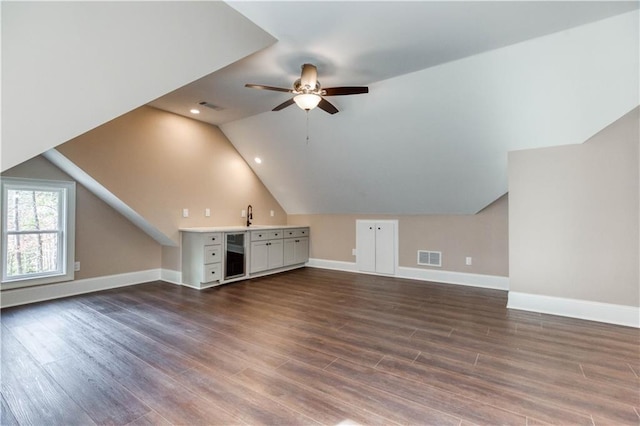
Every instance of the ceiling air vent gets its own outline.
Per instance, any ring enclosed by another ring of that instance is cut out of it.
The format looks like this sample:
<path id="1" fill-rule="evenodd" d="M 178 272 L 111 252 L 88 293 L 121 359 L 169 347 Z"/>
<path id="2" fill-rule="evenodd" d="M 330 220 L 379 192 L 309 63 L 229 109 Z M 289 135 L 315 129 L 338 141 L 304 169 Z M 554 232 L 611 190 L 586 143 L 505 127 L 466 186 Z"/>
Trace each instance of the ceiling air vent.
<path id="1" fill-rule="evenodd" d="M 224 110 L 224 108 L 220 106 L 210 103 L 206 101 L 202 101 L 198 104 L 207 107 L 215 111 L 219 111 Z"/>
<path id="2" fill-rule="evenodd" d="M 442 252 L 432 251 L 418 250 L 417 255 L 417 265 L 436 266 L 440 267 L 442 266 L 441 262 L 442 258 Z"/>

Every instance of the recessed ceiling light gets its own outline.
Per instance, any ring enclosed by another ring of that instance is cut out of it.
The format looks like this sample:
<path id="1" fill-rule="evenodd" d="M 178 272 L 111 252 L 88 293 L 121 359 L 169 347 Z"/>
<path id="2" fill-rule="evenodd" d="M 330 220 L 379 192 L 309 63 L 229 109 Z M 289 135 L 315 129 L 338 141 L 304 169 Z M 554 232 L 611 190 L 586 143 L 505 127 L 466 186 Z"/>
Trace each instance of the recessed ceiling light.
<path id="1" fill-rule="evenodd" d="M 199 114 L 200 112 L 199 110 L 194 108 L 195 109 L 191 109 L 190 112 L 193 114 Z"/>
<path id="2" fill-rule="evenodd" d="M 257 164 L 261 164 L 262 163 L 262 159 L 258 157 L 255 157 L 254 160 Z"/>

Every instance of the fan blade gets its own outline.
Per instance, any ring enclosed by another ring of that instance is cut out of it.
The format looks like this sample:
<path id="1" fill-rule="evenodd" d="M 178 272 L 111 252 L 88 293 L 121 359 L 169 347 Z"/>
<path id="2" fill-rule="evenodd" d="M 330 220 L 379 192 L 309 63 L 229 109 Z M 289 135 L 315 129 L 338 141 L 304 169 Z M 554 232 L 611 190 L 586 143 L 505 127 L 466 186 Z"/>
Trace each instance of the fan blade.
<path id="1" fill-rule="evenodd" d="M 258 89 L 275 91 L 292 93 L 293 91 L 292 89 L 288 89 L 284 88 L 269 86 L 253 84 L 245 84 L 245 87 Z"/>
<path id="2" fill-rule="evenodd" d="M 334 105 L 322 98 L 319 103 L 318 107 L 330 114 L 334 114 L 338 112 L 338 110 Z"/>
<path id="3" fill-rule="evenodd" d="M 345 95 L 364 94 L 368 93 L 368 87 L 335 87 L 323 89 L 323 96 L 336 96 Z"/>
<path id="4" fill-rule="evenodd" d="M 272 111 L 279 111 L 293 104 L 294 104 L 294 102 L 293 98 L 292 98 L 279 105 L 272 109 Z"/>

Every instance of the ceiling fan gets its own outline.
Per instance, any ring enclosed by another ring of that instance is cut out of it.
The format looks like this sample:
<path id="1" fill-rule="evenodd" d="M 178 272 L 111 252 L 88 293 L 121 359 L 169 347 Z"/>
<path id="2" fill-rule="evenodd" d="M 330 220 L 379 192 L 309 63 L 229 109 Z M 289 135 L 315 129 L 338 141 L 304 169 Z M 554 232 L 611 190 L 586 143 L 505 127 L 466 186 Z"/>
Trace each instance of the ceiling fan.
<path id="1" fill-rule="evenodd" d="M 295 81 L 292 89 L 253 84 L 245 84 L 245 87 L 264 90 L 268 90 L 291 93 L 296 96 L 275 107 L 272 111 L 279 111 L 295 103 L 302 109 L 308 111 L 316 107 L 316 106 L 330 114 L 334 114 L 339 111 L 335 106 L 322 97 L 327 96 L 335 96 L 361 94 L 368 93 L 368 87 L 358 86 L 322 88 L 320 83 L 317 79 L 317 68 L 311 64 L 303 64 L 300 78 Z"/>

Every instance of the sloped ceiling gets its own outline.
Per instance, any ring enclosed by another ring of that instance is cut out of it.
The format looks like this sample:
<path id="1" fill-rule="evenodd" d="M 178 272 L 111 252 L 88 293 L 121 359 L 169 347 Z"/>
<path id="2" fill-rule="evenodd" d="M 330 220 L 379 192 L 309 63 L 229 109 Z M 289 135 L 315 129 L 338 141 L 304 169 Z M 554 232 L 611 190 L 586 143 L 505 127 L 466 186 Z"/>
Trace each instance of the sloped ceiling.
<path id="1" fill-rule="evenodd" d="M 172 90 L 221 68 L 273 43 L 275 39 L 225 3 L 219 2 L 101 2 L 91 1 L 47 2 L 6 2 L 1 2 L 2 125 L 1 162 L 3 171 L 142 105 Z"/>
<path id="2" fill-rule="evenodd" d="M 632 2 L 235 2 L 229 4 L 279 40 L 276 44 L 152 102 L 152 106 L 188 116 L 188 109 L 205 100 L 222 108 L 218 112 L 203 107 L 198 119 L 218 125 L 288 213 L 473 214 L 507 192 L 507 152 L 511 150 L 582 142 L 638 104 L 638 3 Z M 290 87 L 304 62 L 316 63 L 322 86 L 369 85 L 370 94 L 329 98 L 341 112 L 331 116 L 316 108 L 307 115 L 294 105 L 278 113 L 269 110 L 288 98 L 288 94 L 245 89 L 244 82 Z M 254 157 L 262 157 L 262 164 L 255 164 Z"/>

